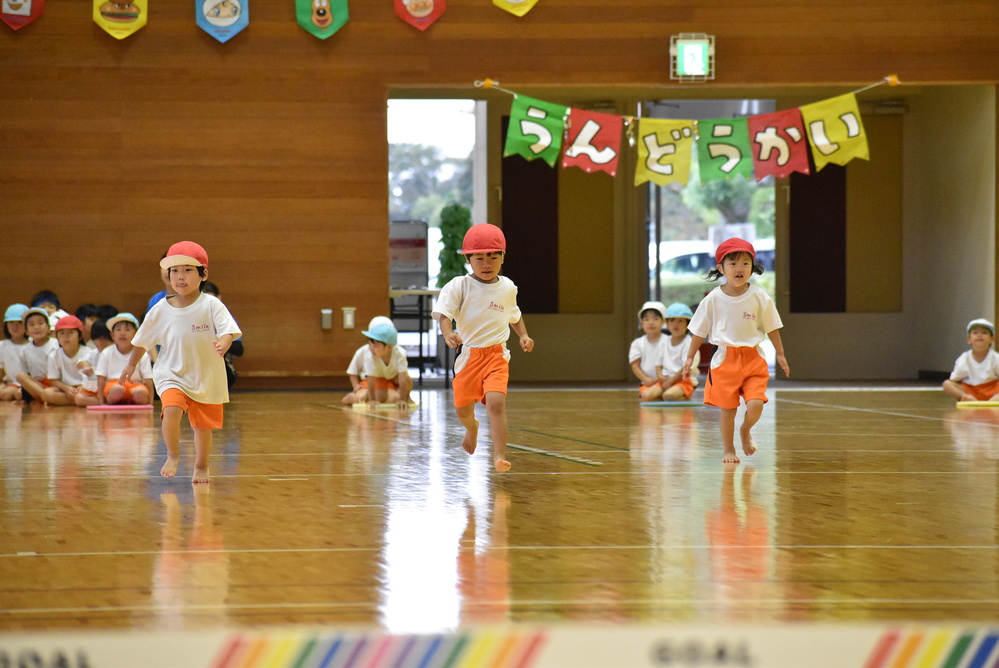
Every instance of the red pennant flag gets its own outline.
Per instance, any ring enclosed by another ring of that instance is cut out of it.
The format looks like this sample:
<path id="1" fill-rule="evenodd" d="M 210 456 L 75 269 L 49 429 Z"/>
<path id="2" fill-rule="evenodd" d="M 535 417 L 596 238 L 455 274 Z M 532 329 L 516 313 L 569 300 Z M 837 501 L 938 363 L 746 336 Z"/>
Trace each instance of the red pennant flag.
<path id="1" fill-rule="evenodd" d="M 615 177 L 618 163 L 623 125 L 623 116 L 592 112 L 571 108 L 567 124 L 567 141 L 562 163 L 563 169 L 574 165 L 587 172 L 604 171 Z"/>
<path id="2" fill-rule="evenodd" d="M 794 172 L 809 174 L 808 147 L 801 114 L 798 108 L 748 117 L 749 134 L 753 150 L 754 172 L 758 181 L 768 174 L 782 179 Z"/>
<path id="3" fill-rule="evenodd" d="M 40 18 L 44 12 L 45 6 L 45 0 L 3 0 L 0 4 L 0 19 L 15 31 Z"/>
<path id="4" fill-rule="evenodd" d="M 446 0 L 394 0 L 395 14 L 403 21 L 422 31 L 424 31 L 446 12 Z"/>

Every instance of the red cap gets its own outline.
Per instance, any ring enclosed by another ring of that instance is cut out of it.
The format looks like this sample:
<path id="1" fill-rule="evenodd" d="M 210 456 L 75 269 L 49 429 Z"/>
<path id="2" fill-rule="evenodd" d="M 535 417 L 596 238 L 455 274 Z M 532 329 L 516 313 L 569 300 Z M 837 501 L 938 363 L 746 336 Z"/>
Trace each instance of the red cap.
<path id="1" fill-rule="evenodd" d="M 174 266 L 188 265 L 208 268 L 208 257 L 206 251 L 199 244 L 189 241 L 182 241 L 172 245 L 168 251 L 166 256 L 159 262 L 162 269 L 167 269 Z"/>
<path id="2" fill-rule="evenodd" d="M 755 260 L 755 249 L 751 243 L 740 238 L 730 238 L 719 245 L 715 252 L 716 263 L 721 264 L 724 257 L 730 253 L 739 252 L 748 252 Z"/>
<path id="3" fill-rule="evenodd" d="M 75 329 L 83 331 L 83 324 L 80 319 L 73 315 L 67 315 L 58 320 L 55 326 L 55 331 L 70 329 Z"/>
<path id="4" fill-rule="evenodd" d="M 500 228 L 488 223 L 472 225 L 464 236 L 462 245 L 461 254 L 484 253 L 501 251 L 505 252 L 506 248 L 505 236 Z"/>

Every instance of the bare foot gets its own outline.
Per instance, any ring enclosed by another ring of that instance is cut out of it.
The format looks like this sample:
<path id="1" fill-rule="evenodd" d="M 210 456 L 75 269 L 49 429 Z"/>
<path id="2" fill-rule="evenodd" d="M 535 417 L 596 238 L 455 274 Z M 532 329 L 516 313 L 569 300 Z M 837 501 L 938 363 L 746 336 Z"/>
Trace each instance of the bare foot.
<path id="1" fill-rule="evenodd" d="M 466 433 L 462 442 L 462 448 L 470 455 L 474 454 L 477 444 L 477 435 L 479 422 L 476 418 L 474 429 L 466 429 Z"/>
<path id="2" fill-rule="evenodd" d="M 175 476 L 179 467 L 179 458 L 168 457 L 166 461 L 162 467 L 160 472 L 162 476 L 170 478 Z"/>
<path id="3" fill-rule="evenodd" d="M 494 466 L 497 472 L 503 473 L 509 471 L 511 467 L 511 463 L 505 460 L 500 459 L 494 461 Z"/>
<path id="4" fill-rule="evenodd" d="M 723 454 L 723 464 L 737 464 L 741 462 L 737 455 L 734 449 L 730 450 L 726 449 Z"/>
<path id="5" fill-rule="evenodd" d="M 743 450 L 745 455 L 750 456 L 754 454 L 757 450 L 755 443 L 752 438 L 749 434 L 744 434 L 746 435 L 741 435 L 742 443 Z"/>
<path id="6" fill-rule="evenodd" d="M 192 479 L 192 484 L 210 483 L 208 467 L 196 467 L 193 474 Z"/>

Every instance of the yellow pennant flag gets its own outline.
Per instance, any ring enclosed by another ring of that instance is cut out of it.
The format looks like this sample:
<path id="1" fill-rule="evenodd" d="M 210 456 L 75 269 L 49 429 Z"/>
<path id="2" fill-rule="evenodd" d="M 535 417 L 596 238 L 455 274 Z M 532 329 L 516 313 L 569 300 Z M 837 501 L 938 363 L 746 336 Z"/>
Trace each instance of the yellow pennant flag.
<path id="1" fill-rule="evenodd" d="M 809 137 L 813 158 L 817 171 L 830 163 L 844 165 L 854 158 L 869 159 L 868 146 L 855 95 L 850 93 L 838 97 L 799 107 Z"/>
<path id="2" fill-rule="evenodd" d="M 147 19 L 147 0 L 93 0 L 93 20 L 108 33 L 118 39 L 124 39 L 146 25 Z"/>
<path id="3" fill-rule="evenodd" d="M 521 17 L 525 15 L 534 7 L 538 0 L 493 0 L 494 6 L 498 7 L 516 16 Z"/>
<path id="4" fill-rule="evenodd" d="M 670 120 L 641 118 L 638 127 L 638 154 L 635 178 L 635 186 L 650 181 L 662 186 L 676 181 L 685 186 L 689 178 L 694 136 L 692 120 Z"/>

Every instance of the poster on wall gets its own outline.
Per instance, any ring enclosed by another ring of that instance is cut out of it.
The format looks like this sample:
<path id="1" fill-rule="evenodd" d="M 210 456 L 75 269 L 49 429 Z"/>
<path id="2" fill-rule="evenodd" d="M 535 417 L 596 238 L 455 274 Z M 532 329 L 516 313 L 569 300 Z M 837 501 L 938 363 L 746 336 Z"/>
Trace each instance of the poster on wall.
<path id="1" fill-rule="evenodd" d="M 123 39 L 130 36 L 146 25 L 148 12 L 147 5 L 147 0 L 93 0 L 93 21 L 116 39 Z"/>
<path id="2" fill-rule="evenodd" d="M 240 32 L 249 24 L 249 0 L 194 0 L 196 21 L 199 27 L 223 44 Z"/>
<path id="3" fill-rule="evenodd" d="M 446 0 L 394 0 L 395 14 L 403 21 L 422 31 L 424 31 L 446 12 Z"/>
<path id="4" fill-rule="evenodd" d="M 326 39 L 334 34 L 347 23 L 349 16 L 347 0 L 295 0 L 297 22 L 305 30 L 319 39 Z"/>
<path id="5" fill-rule="evenodd" d="M 33 22 L 42 16 L 45 8 L 45 4 L 44 0 L 3 0 L 0 3 L 0 19 L 12 29 L 17 30 Z"/>

